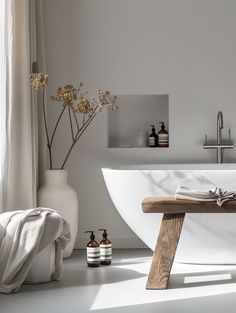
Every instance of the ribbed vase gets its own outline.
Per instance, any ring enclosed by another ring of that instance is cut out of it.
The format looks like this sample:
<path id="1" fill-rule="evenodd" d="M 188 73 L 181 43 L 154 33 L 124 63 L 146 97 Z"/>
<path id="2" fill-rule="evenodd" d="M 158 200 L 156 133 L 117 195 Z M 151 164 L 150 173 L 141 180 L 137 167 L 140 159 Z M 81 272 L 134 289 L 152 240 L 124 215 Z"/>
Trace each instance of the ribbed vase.
<path id="1" fill-rule="evenodd" d="M 45 178 L 44 185 L 39 189 L 38 194 L 38 206 L 43 207 L 51 208 L 57 210 L 62 216 L 68 222 L 70 226 L 72 239 L 66 248 L 64 252 L 64 258 L 70 257 L 72 253 L 74 246 L 77 234 L 78 228 L 78 200 L 76 192 L 68 183 L 68 175 L 66 170 L 45 170 Z"/>

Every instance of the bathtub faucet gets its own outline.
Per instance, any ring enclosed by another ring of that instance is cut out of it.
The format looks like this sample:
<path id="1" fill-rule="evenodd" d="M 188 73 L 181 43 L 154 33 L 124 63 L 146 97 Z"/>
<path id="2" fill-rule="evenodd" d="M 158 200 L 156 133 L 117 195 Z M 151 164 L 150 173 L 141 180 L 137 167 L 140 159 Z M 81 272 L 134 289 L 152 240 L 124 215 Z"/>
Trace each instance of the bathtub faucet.
<path id="1" fill-rule="evenodd" d="M 222 137 L 223 121 L 223 115 L 221 111 L 219 111 L 217 115 L 217 144 L 221 144 L 222 142 Z"/>
<path id="2" fill-rule="evenodd" d="M 217 163 L 223 163 L 223 150 L 226 149 L 233 149 L 234 147 L 233 143 L 231 141 L 231 131 L 229 128 L 229 135 L 228 142 L 223 143 L 222 138 L 223 120 L 223 114 L 220 110 L 217 115 L 217 140 L 216 144 L 215 142 L 208 143 L 207 136 L 206 134 L 205 137 L 204 149 L 216 149 L 217 151 Z"/>

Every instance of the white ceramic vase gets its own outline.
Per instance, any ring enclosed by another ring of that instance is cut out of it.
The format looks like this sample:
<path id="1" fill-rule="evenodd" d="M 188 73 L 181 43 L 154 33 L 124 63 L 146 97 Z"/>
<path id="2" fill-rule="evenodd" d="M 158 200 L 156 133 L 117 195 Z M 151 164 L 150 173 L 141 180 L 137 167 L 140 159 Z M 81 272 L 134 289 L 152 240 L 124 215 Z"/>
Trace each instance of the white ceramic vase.
<path id="1" fill-rule="evenodd" d="M 68 183 L 67 179 L 68 175 L 66 170 L 45 170 L 45 178 L 44 185 L 39 189 L 38 194 L 38 206 L 51 208 L 57 210 L 62 216 L 70 225 L 72 239 L 66 248 L 64 252 L 64 258 L 70 257 L 73 250 L 77 234 L 78 228 L 78 200 L 76 192 Z"/>

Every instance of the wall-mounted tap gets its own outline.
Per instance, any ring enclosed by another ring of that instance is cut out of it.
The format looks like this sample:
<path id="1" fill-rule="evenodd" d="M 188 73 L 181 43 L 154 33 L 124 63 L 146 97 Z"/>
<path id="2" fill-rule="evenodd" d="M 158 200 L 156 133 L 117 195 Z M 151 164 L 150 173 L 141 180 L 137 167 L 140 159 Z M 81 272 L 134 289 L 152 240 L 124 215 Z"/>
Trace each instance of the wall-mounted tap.
<path id="1" fill-rule="evenodd" d="M 217 115 L 217 141 L 218 145 L 220 145 L 222 140 L 222 136 L 221 131 L 222 130 L 224 126 L 223 121 L 223 114 L 220 110 Z"/>
<path id="2" fill-rule="evenodd" d="M 207 135 L 205 135 L 205 138 L 204 149 L 217 149 L 217 163 L 223 163 L 223 149 L 231 149 L 235 147 L 231 141 L 231 131 L 229 128 L 229 134 L 228 143 L 223 143 L 222 140 L 223 119 L 223 114 L 220 110 L 217 115 L 217 143 L 214 143 L 208 144 L 207 139 Z"/>

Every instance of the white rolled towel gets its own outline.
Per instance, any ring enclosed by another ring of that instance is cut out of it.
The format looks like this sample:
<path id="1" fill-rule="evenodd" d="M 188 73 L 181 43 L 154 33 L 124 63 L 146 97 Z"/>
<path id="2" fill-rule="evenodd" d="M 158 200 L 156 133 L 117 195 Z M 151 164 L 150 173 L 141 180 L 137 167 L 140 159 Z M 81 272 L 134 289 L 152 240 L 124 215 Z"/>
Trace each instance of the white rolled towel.
<path id="1" fill-rule="evenodd" d="M 203 202 L 207 202 L 211 201 L 211 202 L 215 201 L 219 206 L 222 206 L 224 202 L 236 199 L 236 192 L 234 191 L 225 191 L 221 188 L 216 187 L 209 190 L 201 190 L 191 189 L 185 186 L 178 186 L 175 195 L 175 199 L 202 201 Z"/>
<path id="2" fill-rule="evenodd" d="M 201 201 L 215 201 L 218 199 L 217 188 L 214 188 L 210 190 L 202 190 L 190 189 L 187 187 L 183 186 L 179 186 L 176 191 L 175 198 L 176 199 L 196 200 Z"/>

